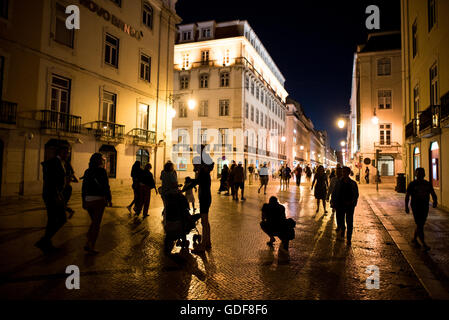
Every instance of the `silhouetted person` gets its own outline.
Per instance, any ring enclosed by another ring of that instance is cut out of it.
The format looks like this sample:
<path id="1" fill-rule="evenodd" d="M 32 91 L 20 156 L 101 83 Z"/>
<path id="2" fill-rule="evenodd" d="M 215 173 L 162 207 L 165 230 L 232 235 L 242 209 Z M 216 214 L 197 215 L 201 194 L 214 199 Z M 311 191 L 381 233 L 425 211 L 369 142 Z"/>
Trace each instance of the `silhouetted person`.
<path id="1" fill-rule="evenodd" d="M 337 182 L 332 194 L 332 206 L 336 209 L 337 227 L 337 232 L 344 238 L 346 226 L 347 228 L 347 244 L 351 245 L 353 229 L 353 223 L 354 211 L 357 204 L 359 195 L 357 183 L 349 177 L 351 170 L 347 167 L 343 167 L 342 172 L 342 178 Z M 346 225 L 344 224 L 346 219 Z"/>
<path id="2" fill-rule="evenodd" d="M 109 185 L 107 172 L 104 168 L 105 162 L 101 153 L 94 153 L 90 159 L 88 168 L 85 172 L 82 187 L 82 197 L 83 207 L 88 213 L 91 219 L 91 223 L 87 235 L 87 242 L 84 248 L 87 253 L 94 254 L 99 253 L 95 249 L 95 244 L 99 234 L 102 219 L 105 208 L 107 205 L 112 206 L 111 201 L 111 193 Z"/>
<path id="3" fill-rule="evenodd" d="M 262 208 L 262 220 L 260 223 L 261 229 L 271 238 L 267 243 L 268 246 L 273 247 L 273 243 L 275 242 L 275 236 L 279 237 L 281 241 L 280 249 L 288 251 L 289 241 L 294 238 L 294 230 L 286 218 L 285 211 L 285 207 L 279 203 L 276 197 L 272 196 L 269 200 L 269 203 L 264 204 Z"/>
<path id="4" fill-rule="evenodd" d="M 285 189 L 287 190 L 289 189 L 289 185 L 291 177 L 291 172 L 292 172 L 288 165 L 285 165 L 285 166 L 282 172 L 282 177 L 283 175 Z"/>
<path id="5" fill-rule="evenodd" d="M 326 204 L 327 194 L 328 184 L 328 180 L 324 170 L 324 167 L 320 165 L 317 170 L 312 183 L 311 189 L 315 187 L 314 194 L 315 198 L 317 201 L 317 207 L 316 212 L 318 213 L 319 211 L 320 201 L 321 199 L 323 205 L 324 213 L 327 213 Z"/>
<path id="6" fill-rule="evenodd" d="M 66 177 L 66 181 L 65 186 L 63 191 L 63 195 L 65 202 L 65 209 L 69 214 L 67 219 L 71 219 L 74 213 L 74 210 L 68 206 L 68 203 L 70 199 L 72 194 L 72 189 L 73 191 L 71 184 L 73 182 L 77 183 L 79 182 L 74 173 L 74 170 L 69 160 L 67 159 L 64 164 L 65 164 L 64 169 L 65 169 Z"/>
<path id="7" fill-rule="evenodd" d="M 156 187 L 153 175 L 150 171 L 152 167 L 150 163 L 145 165 L 144 171 L 143 169 L 140 177 L 138 203 L 136 206 L 136 215 L 138 216 L 143 209 L 143 217 L 144 219 L 148 217 L 148 212 L 150 204 L 151 196 L 151 190 L 155 188 L 156 194 L 158 193 Z"/>
<path id="8" fill-rule="evenodd" d="M 264 188 L 264 194 L 266 194 L 266 189 L 268 184 L 269 178 L 269 171 L 266 163 L 265 162 L 261 168 L 260 168 L 259 172 L 260 182 L 260 186 L 258 190 L 258 194 L 259 193 L 263 186 Z"/>
<path id="9" fill-rule="evenodd" d="M 134 204 L 135 209 L 137 208 L 139 204 L 140 186 L 140 180 L 142 172 L 141 166 L 141 162 L 136 160 L 132 167 L 131 172 L 132 182 L 133 180 L 132 187 L 134 196 L 133 200 L 127 208 L 130 213 L 132 214 L 131 209 Z"/>
<path id="10" fill-rule="evenodd" d="M 248 167 L 249 177 L 249 185 L 252 185 L 254 177 L 255 170 L 253 164 L 252 164 Z"/>
<path id="11" fill-rule="evenodd" d="M 234 201 L 235 199 L 235 195 L 234 178 L 236 164 L 234 160 L 233 160 L 231 164 L 231 165 L 228 178 L 228 186 L 229 186 L 231 190 L 231 194 Z"/>
<path id="12" fill-rule="evenodd" d="M 408 215 L 409 211 L 409 201 L 411 196 L 411 206 L 414 218 L 416 224 L 416 228 L 412 242 L 419 247 L 418 237 L 421 241 L 425 250 L 430 250 L 430 247 L 425 243 L 424 228 L 425 222 L 426 222 L 429 210 L 429 204 L 430 196 L 432 196 L 433 202 L 433 207 L 436 208 L 438 204 L 437 197 L 431 182 L 424 180 L 425 176 L 425 170 L 422 168 L 416 168 L 415 173 L 416 179 L 408 184 L 405 200 L 405 210 Z"/>
<path id="13" fill-rule="evenodd" d="M 67 161 L 69 153 L 69 146 L 61 143 L 57 148 L 57 156 L 46 161 L 42 162 L 43 172 L 43 191 L 42 196 L 46 206 L 48 219 L 44 236 L 34 245 L 46 253 L 51 251 L 56 248 L 52 244 L 51 239 L 65 223 L 67 221 L 66 212 L 66 201 L 63 194 L 66 184 L 66 179 L 65 162 Z"/>
<path id="14" fill-rule="evenodd" d="M 368 185 L 369 183 L 369 177 L 370 171 L 368 167 L 366 167 L 365 174 L 365 180 Z"/>
<path id="15" fill-rule="evenodd" d="M 307 177 L 308 182 L 310 182 L 312 175 L 312 171 L 308 165 L 307 165 L 305 169 L 306 179 Z"/>
<path id="16" fill-rule="evenodd" d="M 167 161 L 161 173 L 160 180 L 161 178 L 161 186 L 159 190 L 160 192 L 161 197 L 163 200 L 165 206 L 165 200 L 167 195 L 172 194 L 177 194 L 179 191 L 179 185 L 176 171 L 174 169 L 174 165 L 171 161 Z"/>
<path id="17" fill-rule="evenodd" d="M 196 187 L 192 188 L 190 188 L 185 191 L 185 196 L 190 206 L 191 203 L 192 205 L 192 207 L 194 214 L 196 210 L 195 205 L 195 198 L 193 192 L 193 190 L 197 191 Z M 185 180 L 185 186 L 193 182 L 193 181 L 190 177 L 186 177 Z"/>
<path id="18" fill-rule="evenodd" d="M 238 200 L 238 192 L 240 188 L 241 190 L 241 200 L 246 200 L 244 196 L 244 186 L 245 176 L 244 169 L 241 162 L 239 162 L 239 164 L 233 169 L 234 171 L 233 177 L 234 181 L 234 192 L 235 192 L 234 196 L 234 200 Z"/>
<path id="19" fill-rule="evenodd" d="M 327 200 L 329 201 L 337 183 L 342 177 L 342 169 L 343 168 L 339 167 L 335 170 L 332 170 L 332 172 L 330 176 L 331 178 L 329 183 L 329 187 L 327 196 Z M 334 203 L 331 198 L 330 204 L 331 204 L 332 211 L 334 214 L 336 210 L 332 203 Z"/>
<path id="20" fill-rule="evenodd" d="M 229 169 L 227 165 L 225 164 L 222 169 L 221 173 L 220 182 L 220 188 L 219 186 L 218 194 L 221 194 L 221 192 L 226 191 L 226 194 L 224 195 L 229 195 L 229 185 L 228 181 L 229 177 Z"/>

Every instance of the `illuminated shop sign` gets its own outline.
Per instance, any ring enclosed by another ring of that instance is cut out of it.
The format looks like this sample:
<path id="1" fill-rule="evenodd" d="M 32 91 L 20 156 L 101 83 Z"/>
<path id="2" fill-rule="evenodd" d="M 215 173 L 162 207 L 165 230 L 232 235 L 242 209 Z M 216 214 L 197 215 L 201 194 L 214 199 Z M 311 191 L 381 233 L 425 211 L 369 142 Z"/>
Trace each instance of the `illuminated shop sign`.
<path id="1" fill-rule="evenodd" d="M 137 40 L 141 40 L 143 37 L 143 32 L 136 29 L 130 25 L 125 23 L 119 18 L 112 14 L 107 10 L 97 4 L 91 0 L 79 0 L 80 4 L 87 8 L 92 12 L 97 14 L 98 16 L 103 18 L 104 20 L 109 21 L 115 26 L 132 37 L 136 38 Z"/>

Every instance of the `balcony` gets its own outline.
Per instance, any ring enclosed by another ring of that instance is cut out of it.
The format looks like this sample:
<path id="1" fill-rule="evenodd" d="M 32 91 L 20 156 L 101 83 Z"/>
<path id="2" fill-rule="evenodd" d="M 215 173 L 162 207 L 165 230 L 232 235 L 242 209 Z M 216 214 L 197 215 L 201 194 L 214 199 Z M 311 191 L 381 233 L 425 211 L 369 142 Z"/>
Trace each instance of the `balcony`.
<path id="1" fill-rule="evenodd" d="M 134 144 L 139 145 L 155 145 L 156 143 L 156 132 L 147 130 L 146 129 L 134 128 L 128 134 L 128 136 L 132 137 L 133 141 Z"/>
<path id="2" fill-rule="evenodd" d="M 446 123 L 445 124 L 444 127 L 449 127 L 449 92 L 448 92 L 443 96 L 441 98 L 441 121 Z"/>
<path id="3" fill-rule="evenodd" d="M 75 133 L 81 133 L 81 117 L 65 113 L 49 110 L 40 110 L 39 112 L 41 116 L 41 129 L 54 131 L 58 132 Z"/>
<path id="4" fill-rule="evenodd" d="M 419 142 L 420 142 L 420 138 L 418 137 L 419 129 L 419 120 L 417 119 L 412 119 L 412 121 L 407 124 L 405 128 L 405 133 L 406 139 L 409 144 L 413 144 Z"/>
<path id="5" fill-rule="evenodd" d="M 110 122 L 102 121 L 96 121 L 88 123 L 83 125 L 88 131 L 94 134 L 97 139 L 104 141 L 119 141 L 124 139 L 124 130 L 126 126 Z"/>
<path id="6" fill-rule="evenodd" d="M 8 102 L 2 100 L 0 106 L 0 123 L 11 124 L 16 124 L 17 112 L 17 103 Z"/>
<path id="7" fill-rule="evenodd" d="M 375 142 L 374 144 L 374 148 L 375 150 L 379 149 L 381 153 L 388 154 L 390 154 L 395 153 L 393 154 L 401 153 L 401 146 L 400 144 L 396 142 L 392 142 L 389 144 L 382 144 L 378 142 Z"/>
<path id="8" fill-rule="evenodd" d="M 420 114 L 419 119 L 419 132 L 422 137 L 428 138 L 441 133 L 440 122 L 441 116 L 440 112 L 442 108 L 438 105 L 432 105 Z"/>
<path id="9" fill-rule="evenodd" d="M 221 153 L 229 152 L 233 152 L 233 145 L 231 144 L 214 144 L 213 147 L 214 152 L 223 152 Z"/>

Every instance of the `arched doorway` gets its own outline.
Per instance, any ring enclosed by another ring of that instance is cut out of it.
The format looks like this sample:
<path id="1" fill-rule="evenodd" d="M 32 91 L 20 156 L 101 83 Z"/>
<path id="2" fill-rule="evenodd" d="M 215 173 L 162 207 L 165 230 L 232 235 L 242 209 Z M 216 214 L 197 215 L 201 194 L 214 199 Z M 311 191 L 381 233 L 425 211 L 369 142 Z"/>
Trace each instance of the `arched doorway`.
<path id="1" fill-rule="evenodd" d="M 108 177 L 112 178 L 116 178 L 117 158 L 117 152 L 114 146 L 110 145 L 103 145 L 99 150 L 100 153 L 104 156 L 105 160 L 105 168 L 108 174 Z"/>
<path id="2" fill-rule="evenodd" d="M 438 142 L 432 142 L 430 146 L 430 154 L 429 152 L 430 160 L 430 176 L 433 187 L 439 187 L 439 146 Z"/>
<path id="3" fill-rule="evenodd" d="M 148 151 L 145 149 L 139 149 L 136 154 L 136 161 L 140 161 L 142 169 L 143 168 L 144 168 L 146 164 L 148 164 L 150 159 L 150 155 Z"/>

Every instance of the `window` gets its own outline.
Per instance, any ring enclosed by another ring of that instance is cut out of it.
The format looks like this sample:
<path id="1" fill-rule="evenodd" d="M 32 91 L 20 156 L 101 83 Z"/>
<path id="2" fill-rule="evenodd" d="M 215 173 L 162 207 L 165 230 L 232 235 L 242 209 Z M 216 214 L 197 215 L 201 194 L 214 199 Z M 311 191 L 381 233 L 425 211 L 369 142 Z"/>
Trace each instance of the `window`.
<path id="1" fill-rule="evenodd" d="M 51 101 L 50 106 L 52 111 L 64 113 L 69 114 L 70 112 L 70 100 L 71 80 L 60 76 L 53 73 L 51 84 Z"/>
<path id="2" fill-rule="evenodd" d="M 430 32 L 433 28 L 436 23 L 437 18 L 436 5 L 436 0 L 428 0 L 428 31 Z"/>
<path id="3" fill-rule="evenodd" d="M 208 88 L 208 79 L 209 75 L 207 74 L 201 74 L 200 77 L 200 88 Z"/>
<path id="4" fill-rule="evenodd" d="M 148 3 L 144 3 L 143 8 L 143 24 L 151 29 L 152 29 L 153 25 L 153 9 Z"/>
<path id="5" fill-rule="evenodd" d="M 182 68 L 184 69 L 188 69 L 190 65 L 190 55 L 189 53 L 185 53 L 183 56 Z"/>
<path id="6" fill-rule="evenodd" d="M 219 103 L 219 115 L 222 116 L 229 116 L 229 100 L 220 100 Z"/>
<path id="7" fill-rule="evenodd" d="M 186 118 L 187 116 L 187 107 L 185 103 L 184 102 L 180 102 L 179 105 L 179 117 L 182 118 Z"/>
<path id="8" fill-rule="evenodd" d="M 141 54 L 140 59 L 140 79 L 146 81 L 146 82 L 150 82 L 151 68 L 151 57 L 148 56 L 144 54 Z"/>
<path id="9" fill-rule="evenodd" d="M 412 48 L 413 58 L 416 57 L 418 49 L 417 44 L 417 32 L 418 28 L 417 25 L 417 21 L 415 21 L 412 27 Z"/>
<path id="10" fill-rule="evenodd" d="M 136 161 L 140 161 L 142 169 L 143 168 L 149 163 L 149 153 L 147 150 L 143 149 L 139 149 L 136 154 Z"/>
<path id="11" fill-rule="evenodd" d="M 112 66 L 116 68 L 118 68 L 119 43 L 119 39 L 110 35 L 110 34 L 106 33 L 105 42 L 105 63 Z"/>
<path id="12" fill-rule="evenodd" d="M 254 121 L 254 106 L 251 106 L 251 121 Z"/>
<path id="13" fill-rule="evenodd" d="M 433 142 L 431 145 L 430 152 L 430 174 L 432 182 L 433 187 L 439 187 L 439 146 L 437 142 Z"/>
<path id="14" fill-rule="evenodd" d="M 208 115 L 208 101 L 201 101 L 200 104 L 200 106 L 198 114 L 199 117 L 207 117 Z"/>
<path id="15" fill-rule="evenodd" d="M 245 87 L 248 91 L 249 89 L 249 78 L 247 75 L 245 78 Z"/>
<path id="16" fill-rule="evenodd" d="M 224 146 L 227 144 L 227 135 L 228 129 L 226 128 L 220 128 L 219 130 L 221 141 L 221 145 Z"/>
<path id="17" fill-rule="evenodd" d="M 113 2 L 120 7 L 121 7 L 121 4 L 122 0 L 110 0 Z"/>
<path id="18" fill-rule="evenodd" d="M 0 0 L 0 17 L 6 19 L 8 19 L 8 8 L 9 0 Z"/>
<path id="19" fill-rule="evenodd" d="M 228 49 L 226 49 L 223 57 L 223 65 L 229 65 L 230 63 L 230 50 Z"/>
<path id="20" fill-rule="evenodd" d="M 256 109 L 256 124 L 259 124 L 259 111 L 260 110 Z"/>
<path id="21" fill-rule="evenodd" d="M 420 167 L 420 149 L 417 147 L 414 148 L 413 159 L 413 171 L 415 172 L 416 169 Z"/>
<path id="22" fill-rule="evenodd" d="M 431 99 L 430 104 L 433 105 L 438 105 L 439 100 L 438 91 L 438 69 L 436 64 L 434 64 L 430 69 L 430 101 Z"/>
<path id="23" fill-rule="evenodd" d="M 103 91 L 102 108 L 102 121 L 113 123 L 115 123 L 116 119 L 116 108 L 117 96 L 116 94 L 105 91 Z"/>
<path id="24" fill-rule="evenodd" d="M 109 178 L 115 178 L 116 176 L 117 160 L 117 152 L 114 146 L 108 145 L 103 145 L 99 150 L 99 151 L 103 156 L 105 160 L 105 168 Z"/>
<path id="25" fill-rule="evenodd" d="M 391 59 L 389 58 L 382 58 L 384 59 L 379 59 L 377 62 L 377 75 L 380 76 L 384 76 L 391 75 Z"/>
<path id="26" fill-rule="evenodd" d="M 220 75 L 220 86 L 223 87 L 229 87 L 230 74 L 227 72 L 222 72 Z"/>
<path id="27" fill-rule="evenodd" d="M 206 50 L 201 52 L 201 61 L 203 65 L 206 64 L 208 64 L 209 60 L 209 50 Z"/>
<path id="28" fill-rule="evenodd" d="M 391 145 L 391 124 L 381 124 L 380 127 L 380 145 Z"/>
<path id="29" fill-rule="evenodd" d="M 141 104 L 140 102 L 138 112 L 138 122 L 137 124 L 140 129 L 148 130 L 149 128 L 149 106 L 145 104 Z"/>
<path id="30" fill-rule="evenodd" d="M 392 94 L 391 90 L 379 90 L 378 93 L 378 103 L 379 109 L 391 109 L 391 98 Z"/>
<path id="31" fill-rule="evenodd" d="M 187 41 L 191 40 L 192 32 L 193 31 L 186 31 L 182 33 L 182 39 L 183 41 Z"/>
<path id="32" fill-rule="evenodd" d="M 189 77 L 186 75 L 182 75 L 180 78 L 180 88 L 181 90 L 188 89 L 189 85 Z"/>
<path id="33" fill-rule="evenodd" d="M 420 104 L 419 89 L 419 85 L 418 85 L 413 89 L 414 101 L 414 114 L 416 120 L 418 117 L 419 108 Z"/>
<path id="34" fill-rule="evenodd" d="M 211 36 L 211 29 L 209 28 L 205 28 L 201 29 L 201 37 L 204 38 L 210 38 Z"/>
<path id="35" fill-rule="evenodd" d="M 260 90 L 258 85 L 256 88 L 256 99 L 260 100 L 259 99 L 259 96 Z"/>
<path id="36" fill-rule="evenodd" d="M 56 2 L 56 11 L 55 34 L 55 41 L 68 47 L 73 48 L 74 46 L 74 39 L 75 29 L 70 30 L 66 28 L 66 24 L 65 23 L 67 16 L 65 13 L 65 6 L 61 5 L 60 3 Z M 4 7 L 4 3 L 8 1 L 1 0 L 2 4 L 1 6 Z M 3 12 L 2 14 L 3 17 Z"/>
<path id="37" fill-rule="evenodd" d="M 251 81 L 251 94 L 254 95 L 255 91 L 254 93 L 255 86 L 253 81 Z"/>
<path id="38" fill-rule="evenodd" d="M 199 129 L 200 131 L 200 135 L 199 133 L 200 140 L 200 144 L 205 145 L 207 144 L 207 128 L 201 128 Z"/>
<path id="39" fill-rule="evenodd" d="M 249 105 L 250 104 L 246 103 L 245 108 L 245 118 L 248 119 L 249 119 Z"/>

